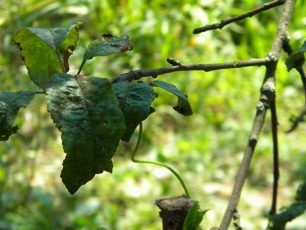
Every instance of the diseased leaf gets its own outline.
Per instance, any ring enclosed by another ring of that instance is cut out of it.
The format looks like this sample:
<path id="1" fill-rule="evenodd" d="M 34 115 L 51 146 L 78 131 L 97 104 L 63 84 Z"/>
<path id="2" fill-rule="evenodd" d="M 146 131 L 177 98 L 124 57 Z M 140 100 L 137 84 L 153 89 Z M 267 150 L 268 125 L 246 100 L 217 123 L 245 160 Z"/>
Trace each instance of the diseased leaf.
<path id="1" fill-rule="evenodd" d="M 14 36 L 14 40 L 20 50 L 20 53 L 25 64 L 28 70 L 29 76 L 38 87 L 39 87 L 45 90 L 51 80 L 53 74 L 63 72 L 67 72 L 69 69 L 68 59 L 75 47 L 78 40 L 78 25 L 71 25 L 71 26 L 47 29 L 41 28 L 23 28 Z"/>
<path id="2" fill-rule="evenodd" d="M 162 81 L 156 80 L 151 83 L 151 84 L 156 87 L 156 86 L 166 90 L 167 91 L 177 96 L 178 97 L 178 101 L 177 105 L 172 108 L 177 111 L 179 113 L 186 116 L 192 115 L 193 113 L 190 103 L 189 103 L 187 95 L 184 94 L 180 91 L 179 91 L 175 85 Z"/>
<path id="3" fill-rule="evenodd" d="M 79 24 L 75 24 L 75 25 L 68 26 L 66 27 L 54 28 L 58 34 L 61 34 L 65 39 L 60 42 L 59 45 L 59 50 L 62 58 L 65 71 L 66 72 L 70 71 L 69 70 L 69 58 L 72 53 L 75 49 L 78 41 L 79 39 L 79 34 L 78 30 L 79 28 Z"/>
<path id="4" fill-rule="evenodd" d="M 26 107 L 31 101 L 34 98 L 35 92 L 29 91 L 21 91 L 19 92 L 1 92 L 0 95 L 0 141 L 5 141 L 13 134 L 18 130 L 18 127 L 14 125 L 13 124 L 18 112 L 21 107 Z"/>
<path id="5" fill-rule="evenodd" d="M 288 70 L 289 71 L 294 68 L 298 68 L 302 67 L 305 62 L 305 59 L 304 54 L 306 51 L 306 41 L 305 39 L 304 43 L 301 48 L 295 51 L 290 54 L 286 61 L 286 65 Z"/>
<path id="6" fill-rule="evenodd" d="M 81 186 L 91 180 L 95 175 L 104 171 L 112 172 L 112 158 L 119 143 L 119 141 L 125 130 L 124 117 L 117 100 L 112 91 L 110 80 L 101 78 L 79 76 L 75 78 L 67 74 L 58 74 L 53 77 L 50 87 L 47 90 L 47 101 L 48 109 L 54 122 L 62 133 L 62 142 L 64 150 L 67 154 L 63 164 L 63 168 L 61 174 L 62 180 L 71 194 L 75 193 Z"/>
<path id="7" fill-rule="evenodd" d="M 112 54 L 116 54 L 130 50 L 133 48 L 133 44 L 129 41 L 129 37 L 126 35 L 119 36 L 121 37 L 112 36 L 108 38 L 104 38 L 103 40 L 99 40 L 92 42 L 85 52 L 83 59 L 86 60 L 90 59 L 97 56 L 107 56 Z"/>
<path id="8" fill-rule="evenodd" d="M 154 110 L 151 106 L 151 104 L 155 97 L 154 92 L 151 86 L 145 83 L 141 82 L 134 82 L 120 81 L 113 84 L 112 89 L 118 100 L 125 117 L 126 130 L 121 139 L 124 141 L 129 141 L 134 131 L 140 122 L 146 119 Z"/>
<path id="9" fill-rule="evenodd" d="M 207 211 L 208 210 L 202 211 L 201 212 L 200 207 L 197 201 L 196 200 L 190 209 L 189 209 L 186 217 L 184 222 L 183 229 L 184 230 L 195 230 L 199 229 L 199 226 L 202 220 L 204 215 Z"/>

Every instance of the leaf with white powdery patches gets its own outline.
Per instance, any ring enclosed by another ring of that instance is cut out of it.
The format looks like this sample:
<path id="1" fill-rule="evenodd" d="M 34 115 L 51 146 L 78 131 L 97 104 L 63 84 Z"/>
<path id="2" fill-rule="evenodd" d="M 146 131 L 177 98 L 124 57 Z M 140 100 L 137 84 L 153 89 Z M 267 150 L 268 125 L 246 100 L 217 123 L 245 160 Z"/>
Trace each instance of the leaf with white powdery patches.
<path id="1" fill-rule="evenodd" d="M 75 193 L 81 186 L 91 180 L 95 175 L 104 171 L 112 172 L 112 158 L 119 143 L 119 141 L 125 130 L 124 117 L 117 100 L 112 91 L 110 80 L 101 78 L 79 76 L 75 78 L 67 74 L 58 74 L 54 76 L 50 86 L 47 90 L 47 101 L 48 109 L 54 122 L 62 133 L 62 142 L 64 150 L 67 154 L 63 164 L 61 175 L 63 182 L 71 194 Z"/>

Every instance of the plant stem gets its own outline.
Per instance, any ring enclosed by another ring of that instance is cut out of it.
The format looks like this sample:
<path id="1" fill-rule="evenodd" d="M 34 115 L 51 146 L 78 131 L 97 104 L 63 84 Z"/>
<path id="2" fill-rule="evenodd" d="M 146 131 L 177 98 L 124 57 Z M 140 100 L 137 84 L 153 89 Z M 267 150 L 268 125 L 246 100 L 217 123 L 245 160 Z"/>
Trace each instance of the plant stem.
<path id="1" fill-rule="evenodd" d="M 220 22 L 214 24 L 208 25 L 198 28 L 194 29 L 193 33 L 196 34 L 204 32 L 210 30 L 221 29 L 225 26 L 231 23 L 239 21 L 244 19 L 248 17 L 251 17 L 262 12 L 270 9 L 280 5 L 284 4 L 285 0 L 277 0 L 266 3 L 262 6 L 245 13 L 228 19 L 227 20 L 223 20 Z"/>
<path id="2" fill-rule="evenodd" d="M 76 76 L 79 75 L 83 67 L 87 60 L 88 59 L 83 59 L 83 60 L 80 66 L 76 75 Z"/>
<path id="3" fill-rule="evenodd" d="M 175 171 L 172 167 L 163 163 L 159 162 L 152 161 L 142 160 L 135 159 L 135 156 L 140 144 L 141 139 L 142 135 L 142 122 L 140 122 L 139 127 L 139 133 L 136 145 L 131 155 L 131 160 L 136 163 L 152 164 L 155 165 L 163 167 L 169 170 L 179 181 L 187 197 L 190 197 L 190 194 L 182 178 L 179 174 L 179 173 Z"/>

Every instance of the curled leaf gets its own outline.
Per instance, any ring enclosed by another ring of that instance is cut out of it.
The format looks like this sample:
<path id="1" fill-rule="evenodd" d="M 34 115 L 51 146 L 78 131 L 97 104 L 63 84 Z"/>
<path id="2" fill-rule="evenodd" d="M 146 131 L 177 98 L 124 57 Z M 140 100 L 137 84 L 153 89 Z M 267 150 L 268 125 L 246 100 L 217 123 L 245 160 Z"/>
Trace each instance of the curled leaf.
<path id="1" fill-rule="evenodd" d="M 190 103 L 189 103 L 187 95 L 186 95 L 183 93 L 174 85 L 163 81 L 156 80 L 151 83 L 151 84 L 156 87 L 159 87 L 177 96 L 178 100 L 177 105 L 173 107 L 174 110 L 183 115 L 188 116 L 193 114 L 193 112 Z"/>
<path id="2" fill-rule="evenodd" d="M 306 51 L 306 39 L 303 44 L 302 47 L 295 51 L 290 54 L 286 61 L 286 65 L 288 70 L 289 71 L 294 68 L 298 68 L 302 67 L 305 62 L 305 59 L 304 54 Z"/>

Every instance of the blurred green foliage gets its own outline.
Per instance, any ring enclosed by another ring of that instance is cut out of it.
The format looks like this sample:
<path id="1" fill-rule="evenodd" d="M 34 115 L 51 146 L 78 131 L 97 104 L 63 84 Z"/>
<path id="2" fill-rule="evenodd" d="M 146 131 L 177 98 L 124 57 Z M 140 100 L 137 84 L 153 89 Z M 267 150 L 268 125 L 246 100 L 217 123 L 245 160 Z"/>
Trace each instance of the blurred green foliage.
<path id="1" fill-rule="evenodd" d="M 112 77 L 133 69 L 154 68 L 168 65 L 165 58 L 172 57 L 184 63 L 210 63 L 262 57 L 268 53 L 276 30 L 281 7 L 262 14 L 228 26 L 223 29 L 194 36 L 191 32 L 194 28 L 239 14 L 266 2 L 261 0 L 184 1 L 96 0 L 5 0 L 0 2 L 0 90 L 13 91 L 24 89 L 37 89 L 30 81 L 17 50 L 11 40 L 18 29 L 29 26 L 42 27 L 64 26 L 81 21 L 80 40 L 72 59 L 71 72 L 75 73 L 80 64 L 83 51 L 92 39 L 97 39 L 107 32 L 115 35 L 128 34 L 134 45 L 134 50 L 123 55 L 97 58 L 88 63 L 83 70 L 84 75 Z M 35 229 L 98 229 L 103 227 L 110 230 L 135 229 L 157 230 L 161 228 L 158 211 L 151 202 L 161 197 L 181 195 L 183 191 L 172 175 L 158 167 L 134 164 L 128 159 L 137 137 L 133 137 L 130 144 L 122 144 L 114 160 L 114 173 L 98 176 L 72 197 L 68 194 L 60 179 L 61 162 L 64 158 L 60 137 L 46 111 L 44 99 L 38 97 L 20 115 L 17 122 L 20 127 L 19 133 L 0 145 L 0 229 L 28 230 Z M 170 107 L 160 106 L 144 125 L 144 137 L 138 158 L 158 160 L 175 166 L 186 181 L 194 199 L 198 200 L 202 209 L 209 209 L 202 223 L 203 228 L 218 225 L 226 205 L 252 122 L 264 72 L 261 66 L 248 68 L 210 72 L 183 72 L 160 76 L 187 93 L 193 107 L 194 115 L 187 118 L 176 114 Z M 302 86 L 296 71 L 287 72 L 283 59 L 277 69 L 277 103 L 278 107 L 281 174 L 279 197 L 279 207 L 288 205 L 295 193 L 294 189 L 306 176 L 305 132 L 306 126 L 302 124 L 294 133 L 284 134 L 290 127 L 290 117 L 299 113 L 304 106 Z M 268 116 L 264 131 L 259 141 L 239 209 L 243 226 L 247 229 L 263 229 L 266 225 L 271 194 L 272 168 L 270 125 Z M 297 4 L 293 21 L 289 33 L 294 48 L 299 48 L 305 39 L 306 31 L 305 0 L 299 0 Z M 174 104 L 173 98 L 160 90 L 156 104 Z M 292 229 L 303 229 L 305 222 L 305 213 L 303 218 L 292 222 Z"/>

